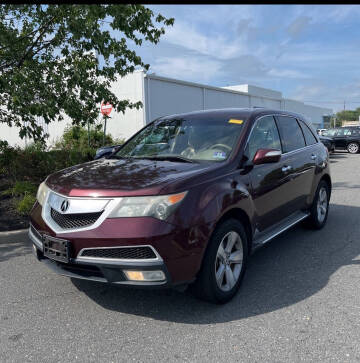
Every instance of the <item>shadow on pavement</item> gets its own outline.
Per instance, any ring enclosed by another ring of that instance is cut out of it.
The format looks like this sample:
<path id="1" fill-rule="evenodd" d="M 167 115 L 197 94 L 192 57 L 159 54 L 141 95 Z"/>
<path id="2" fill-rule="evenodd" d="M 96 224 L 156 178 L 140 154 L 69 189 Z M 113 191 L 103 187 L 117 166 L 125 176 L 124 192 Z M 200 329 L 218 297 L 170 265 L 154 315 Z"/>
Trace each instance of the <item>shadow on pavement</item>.
<path id="1" fill-rule="evenodd" d="M 0 241 L 0 262 L 8 260 L 12 258 L 26 255 L 32 253 L 31 246 L 28 240 L 27 234 L 22 231 L 18 233 L 1 234 Z"/>
<path id="2" fill-rule="evenodd" d="M 334 153 L 332 153 L 329 155 L 330 163 L 335 163 L 339 161 L 348 157 L 348 153 L 347 152 L 339 153 L 338 151 Z"/>
<path id="3" fill-rule="evenodd" d="M 320 231 L 307 230 L 301 225 L 297 226 L 286 232 L 265 246 L 252 256 L 241 289 L 234 299 L 225 305 L 215 305 L 198 300 L 188 293 L 181 293 L 170 290 L 138 290 L 100 284 L 82 280 L 72 279 L 73 284 L 99 305 L 108 310 L 148 317 L 158 320 L 177 322 L 188 324 L 208 324 L 226 322 L 236 320 L 270 312 L 292 305 L 312 296 L 326 286 L 331 276 L 340 268 L 347 265 L 359 265 L 360 261 L 355 259 L 360 255 L 359 231 L 358 226 L 360 209 L 356 207 L 332 204 L 331 206 L 327 225 Z"/>
<path id="4" fill-rule="evenodd" d="M 336 183 L 332 183 L 332 189 L 358 189 L 360 188 L 360 184 L 355 184 L 347 182 L 334 182 Z"/>

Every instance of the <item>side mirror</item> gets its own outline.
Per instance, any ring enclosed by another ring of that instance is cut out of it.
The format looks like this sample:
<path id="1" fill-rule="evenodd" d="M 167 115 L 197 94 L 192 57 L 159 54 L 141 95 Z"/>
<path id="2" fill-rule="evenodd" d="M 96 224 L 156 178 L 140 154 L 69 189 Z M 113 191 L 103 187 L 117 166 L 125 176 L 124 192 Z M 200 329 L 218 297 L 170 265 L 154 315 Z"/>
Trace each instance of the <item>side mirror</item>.
<path id="1" fill-rule="evenodd" d="M 254 165 L 258 165 L 268 163 L 272 163 L 277 162 L 280 160 L 281 156 L 281 151 L 277 149 L 258 149 L 253 159 L 253 163 Z"/>

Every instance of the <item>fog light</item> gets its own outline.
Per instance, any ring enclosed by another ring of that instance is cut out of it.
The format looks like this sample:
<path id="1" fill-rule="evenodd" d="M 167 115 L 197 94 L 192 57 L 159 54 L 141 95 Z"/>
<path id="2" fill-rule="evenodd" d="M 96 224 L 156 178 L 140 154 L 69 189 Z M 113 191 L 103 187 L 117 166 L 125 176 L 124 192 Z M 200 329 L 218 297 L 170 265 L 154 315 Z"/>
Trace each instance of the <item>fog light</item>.
<path id="1" fill-rule="evenodd" d="M 128 280 L 137 281 L 161 281 L 165 280 L 165 275 L 162 271 L 158 270 L 154 271 L 138 271 L 124 270 L 124 272 Z"/>

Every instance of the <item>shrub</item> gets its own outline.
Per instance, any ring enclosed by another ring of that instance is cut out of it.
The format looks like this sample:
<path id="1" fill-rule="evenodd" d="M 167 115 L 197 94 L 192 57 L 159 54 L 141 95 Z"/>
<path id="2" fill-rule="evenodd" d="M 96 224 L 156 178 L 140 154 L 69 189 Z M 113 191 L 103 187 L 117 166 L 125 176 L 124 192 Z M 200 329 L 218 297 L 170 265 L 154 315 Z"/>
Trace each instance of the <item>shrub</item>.
<path id="1" fill-rule="evenodd" d="M 1 176 L 5 177 L 15 184 L 16 181 L 26 181 L 34 184 L 38 184 L 46 178 L 46 176 L 56 171 L 78 164 L 92 160 L 95 154 L 95 150 L 87 148 L 80 151 L 72 149 L 66 150 L 60 150 L 44 151 L 36 147 L 32 146 L 24 149 L 17 147 L 7 147 L 0 152 L 0 166 Z"/>
<path id="2" fill-rule="evenodd" d="M 18 196 L 22 196 L 28 194 L 36 195 L 37 187 L 38 186 L 28 181 L 18 181 L 16 182 L 15 182 L 14 186 L 2 192 L 3 195 Z"/>
<path id="3" fill-rule="evenodd" d="M 33 195 L 29 194 L 25 194 L 20 200 L 15 202 L 16 211 L 20 214 L 24 215 L 28 215 L 30 212 L 36 200 L 36 197 Z"/>
<path id="4" fill-rule="evenodd" d="M 75 149 L 83 152 L 89 149 L 97 149 L 103 145 L 103 133 L 101 123 L 91 127 L 89 134 L 87 128 L 80 126 L 67 126 L 64 133 L 59 141 L 55 143 L 55 148 L 66 149 Z M 114 141 L 111 135 L 107 134 L 105 138 L 105 145 L 113 145 Z"/>

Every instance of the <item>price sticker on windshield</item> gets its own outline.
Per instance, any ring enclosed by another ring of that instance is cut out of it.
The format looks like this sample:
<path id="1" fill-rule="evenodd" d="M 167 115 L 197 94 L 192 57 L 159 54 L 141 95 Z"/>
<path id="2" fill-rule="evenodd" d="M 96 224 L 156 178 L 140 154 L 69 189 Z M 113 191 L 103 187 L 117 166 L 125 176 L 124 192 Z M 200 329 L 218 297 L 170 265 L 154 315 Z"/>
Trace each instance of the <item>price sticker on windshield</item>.
<path id="1" fill-rule="evenodd" d="M 243 122 L 243 120 L 235 119 L 231 119 L 227 122 L 229 123 L 236 124 L 242 124 Z"/>

